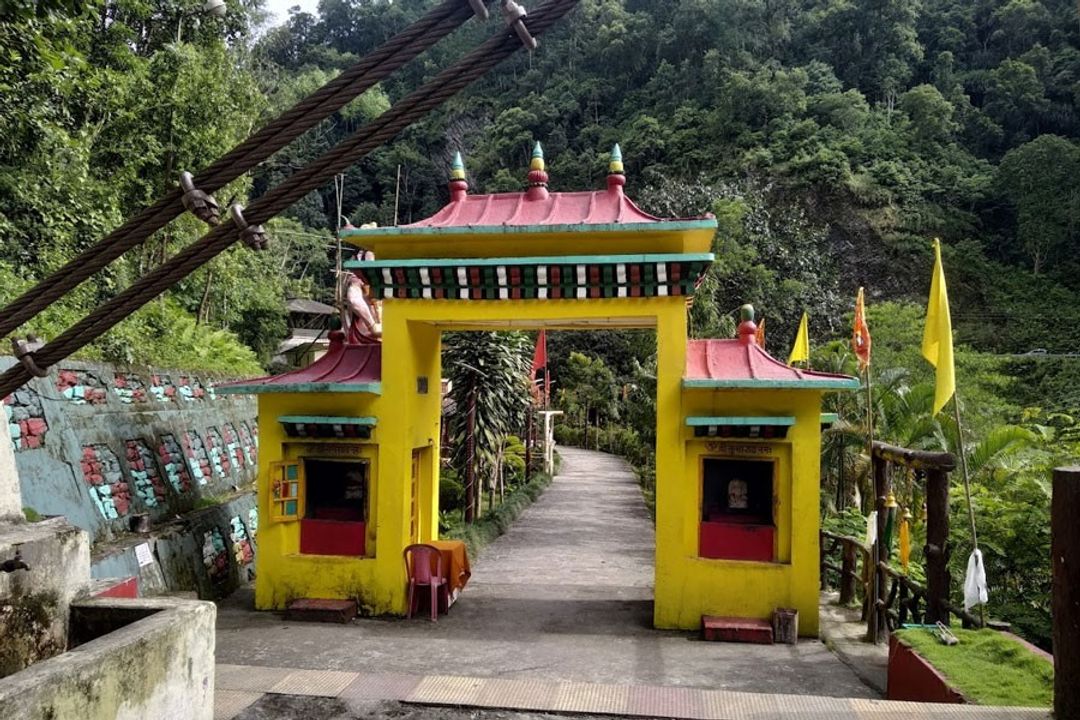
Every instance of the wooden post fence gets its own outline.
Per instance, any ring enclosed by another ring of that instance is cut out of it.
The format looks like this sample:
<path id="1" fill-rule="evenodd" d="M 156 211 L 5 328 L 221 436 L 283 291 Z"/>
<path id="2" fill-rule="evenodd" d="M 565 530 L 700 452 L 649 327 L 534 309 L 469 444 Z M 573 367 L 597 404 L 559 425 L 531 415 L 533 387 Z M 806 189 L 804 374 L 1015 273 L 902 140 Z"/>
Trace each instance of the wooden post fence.
<path id="1" fill-rule="evenodd" d="M 886 503 L 890 488 L 890 465 L 898 465 L 925 474 L 927 515 L 926 526 L 927 541 L 924 551 L 927 585 L 925 591 L 926 608 L 924 622 L 949 624 L 950 616 L 948 563 L 950 548 L 948 544 L 949 524 L 949 472 L 956 468 L 956 457 L 950 453 L 919 451 L 874 441 L 872 449 L 872 462 L 876 503 L 878 543 L 871 553 L 869 588 L 866 616 L 868 639 L 877 643 L 889 630 L 888 608 L 893 601 L 900 600 L 895 620 L 908 616 L 904 606 L 914 606 L 914 599 L 908 595 L 916 587 L 911 581 L 894 578 L 893 593 L 887 592 L 890 573 L 896 574 L 888 565 L 888 550 L 884 541 Z"/>
<path id="2" fill-rule="evenodd" d="M 1080 524 L 1076 520 L 1077 510 L 1080 506 L 1080 466 L 1055 469 L 1053 477 L 1051 523 L 1053 645 L 1055 665 L 1054 711 L 1057 718 L 1080 718 Z"/>
<path id="3" fill-rule="evenodd" d="M 927 590 L 925 622 L 929 624 L 940 622 L 946 625 L 950 624 L 948 605 L 950 578 L 948 563 L 951 550 L 948 544 L 949 524 L 949 478 L 945 471 L 938 469 L 931 469 L 926 472 L 926 496 L 927 518 L 926 543 L 924 550 Z"/>

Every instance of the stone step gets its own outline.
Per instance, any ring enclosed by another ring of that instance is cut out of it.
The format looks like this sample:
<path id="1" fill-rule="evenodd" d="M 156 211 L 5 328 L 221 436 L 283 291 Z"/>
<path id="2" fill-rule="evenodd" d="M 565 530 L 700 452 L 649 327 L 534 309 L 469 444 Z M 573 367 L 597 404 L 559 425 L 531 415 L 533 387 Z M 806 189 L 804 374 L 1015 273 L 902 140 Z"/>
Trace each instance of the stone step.
<path id="1" fill-rule="evenodd" d="M 740 642 L 762 644 L 773 644 L 774 640 L 772 626 L 768 621 L 755 618 L 749 618 L 710 616 L 702 616 L 702 627 L 704 639 L 708 641 L 735 642 Z"/>
<path id="2" fill-rule="evenodd" d="M 357 614 L 357 603 L 353 600 L 320 599 L 312 598 L 302 598 L 289 602 L 286 608 L 286 619 L 291 620 L 319 622 L 349 623 Z"/>

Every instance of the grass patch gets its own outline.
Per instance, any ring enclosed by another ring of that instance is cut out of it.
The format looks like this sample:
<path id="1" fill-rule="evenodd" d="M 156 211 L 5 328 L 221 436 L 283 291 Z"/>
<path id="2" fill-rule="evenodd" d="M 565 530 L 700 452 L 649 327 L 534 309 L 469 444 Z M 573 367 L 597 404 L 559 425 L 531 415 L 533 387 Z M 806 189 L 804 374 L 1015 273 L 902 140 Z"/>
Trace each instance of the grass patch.
<path id="1" fill-rule="evenodd" d="M 465 524 L 456 518 L 440 536 L 443 539 L 456 539 L 465 542 L 470 557 L 476 558 L 481 549 L 505 532 L 516 518 L 550 485 L 552 477 L 544 473 L 538 473 L 531 478 L 529 482 L 516 488 L 507 494 L 503 502 L 472 524 Z"/>
<path id="2" fill-rule="evenodd" d="M 1048 707 L 1053 704 L 1053 665 L 1014 639 L 993 630 L 952 630 L 960 642 L 954 646 L 943 646 L 927 629 L 909 628 L 897 631 L 896 635 L 945 676 L 952 686 L 972 702 L 982 705 Z"/>

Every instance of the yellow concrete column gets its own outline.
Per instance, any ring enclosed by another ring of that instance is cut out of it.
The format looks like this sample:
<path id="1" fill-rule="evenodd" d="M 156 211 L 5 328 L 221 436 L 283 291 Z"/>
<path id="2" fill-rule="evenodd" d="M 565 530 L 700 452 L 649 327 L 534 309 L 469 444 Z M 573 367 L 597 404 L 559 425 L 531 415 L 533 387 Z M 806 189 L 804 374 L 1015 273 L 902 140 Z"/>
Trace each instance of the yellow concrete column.
<path id="1" fill-rule="evenodd" d="M 678 298 L 657 308 L 656 483 L 656 532 L 654 625 L 659 628 L 677 628 L 685 575 L 678 568 L 686 552 L 688 524 L 683 516 L 683 470 L 685 459 L 685 447 L 682 435 L 682 393 L 681 382 L 685 367 L 687 334 L 685 308 L 682 299 Z"/>

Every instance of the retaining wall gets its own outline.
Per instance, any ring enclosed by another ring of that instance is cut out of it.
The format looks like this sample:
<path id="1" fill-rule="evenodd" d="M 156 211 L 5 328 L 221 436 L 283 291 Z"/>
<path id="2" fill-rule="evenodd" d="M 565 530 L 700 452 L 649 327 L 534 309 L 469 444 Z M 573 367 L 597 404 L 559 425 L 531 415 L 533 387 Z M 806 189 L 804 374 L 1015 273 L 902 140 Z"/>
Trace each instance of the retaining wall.
<path id="1" fill-rule="evenodd" d="M 169 590 L 197 590 L 203 598 L 220 597 L 251 577 L 258 521 L 253 492 L 257 463 L 258 430 L 253 397 L 214 394 L 213 386 L 222 378 L 207 374 L 70 361 L 56 366 L 46 377 L 35 379 L 3 401 L 21 487 L 22 505 L 44 516 L 62 516 L 89 533 L 94 545 L 92 574 L 96 578 L 137 576 L 142 595 Z M 139 514 L 148 514 L 153 529 L 147 535 L 131 533 Z M 0 372 L 16 362 L 13 358 L 0 356 Z"/>

